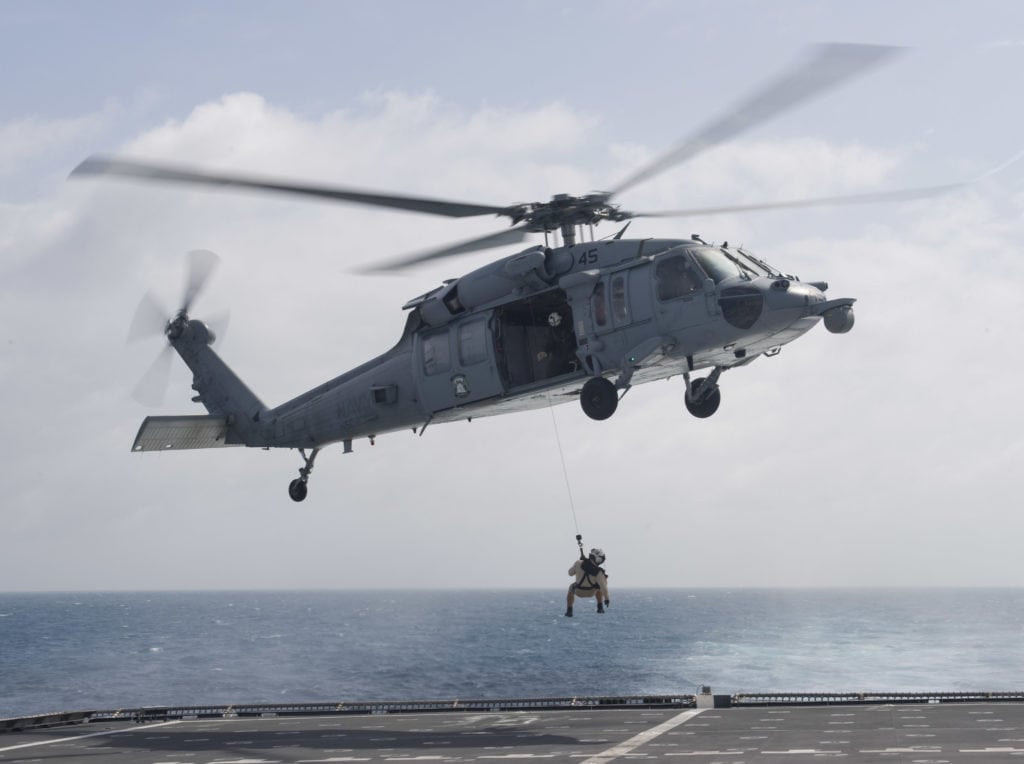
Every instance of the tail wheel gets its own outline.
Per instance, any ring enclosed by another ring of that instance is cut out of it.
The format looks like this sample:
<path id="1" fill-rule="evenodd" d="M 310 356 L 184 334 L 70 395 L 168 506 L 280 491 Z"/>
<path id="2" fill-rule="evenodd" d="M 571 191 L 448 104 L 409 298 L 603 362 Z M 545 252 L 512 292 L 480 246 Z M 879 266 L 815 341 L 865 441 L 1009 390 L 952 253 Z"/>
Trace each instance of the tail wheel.
<path id="1" fill-rule="evenodd" d="M 684 398 L 687 410 L 694 416 L 700 418 L 708 418 L 716 412 L 720 404 L 721 398 L 720 390 L 716 385 L 712 391 L 705 393 L 706 379 L 692 381 L 690 391 Z"/>
<path id="2" fill-rule="evenodd" d="M 613 383 L 602 377 L 596 377 L 588 380 L 583 386 L 580 396 L 580 403 L 585 414 L 592 419 L 601 421 L 608 418 L 615 412 L 618 402 L 618 395 Z"/>

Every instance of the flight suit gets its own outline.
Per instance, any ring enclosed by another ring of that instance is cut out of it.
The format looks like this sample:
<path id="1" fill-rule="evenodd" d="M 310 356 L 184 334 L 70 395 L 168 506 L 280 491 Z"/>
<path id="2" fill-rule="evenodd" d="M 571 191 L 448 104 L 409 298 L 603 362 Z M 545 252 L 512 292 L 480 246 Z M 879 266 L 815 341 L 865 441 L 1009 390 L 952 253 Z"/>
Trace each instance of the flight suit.
<path id="1" fill-rule="evenodd" d="M 607 575 L 603 569 L 589 560 L 575 560 L 573 566 L 568 570 L 568 575 L 575 577 L 575 582 L 569 585 L 567 596 L 567 605 L 566 616 L 572 617 L 573 602 L 576 596 L 588 598 L 597 597 L 597 612 L 604 613 L 604 604 L 609 604 L 609 599 Z"/>

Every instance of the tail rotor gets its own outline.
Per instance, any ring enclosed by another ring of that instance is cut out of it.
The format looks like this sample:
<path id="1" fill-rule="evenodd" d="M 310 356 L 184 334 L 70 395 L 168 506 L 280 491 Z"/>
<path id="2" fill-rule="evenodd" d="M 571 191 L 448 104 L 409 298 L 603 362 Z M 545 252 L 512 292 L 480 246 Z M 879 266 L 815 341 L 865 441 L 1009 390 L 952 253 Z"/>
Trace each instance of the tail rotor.
<path id="1" fill-rule="evenodd" d="M 162 333 L 170 341 L 177 337 L 189 321 L 189 311 L 208 282 L 219 262 L 219 256 L 208 250 L 193 250 L 188 253 L 188 257 L 185 285 L 180 308 L 171 315 L 150 291 L 145 294 L 137 307 L 128 331 L 127 342 L 134 343 Z M 172 345 L 167 343 L 133 390 L 132 397 L 141 404 L 150 407 L 159 407 L 164 399 L 170 376 L 173 353 Z M 226 327 L 228 318 L 226 314 L 216 320 L 222 327 Z"/>

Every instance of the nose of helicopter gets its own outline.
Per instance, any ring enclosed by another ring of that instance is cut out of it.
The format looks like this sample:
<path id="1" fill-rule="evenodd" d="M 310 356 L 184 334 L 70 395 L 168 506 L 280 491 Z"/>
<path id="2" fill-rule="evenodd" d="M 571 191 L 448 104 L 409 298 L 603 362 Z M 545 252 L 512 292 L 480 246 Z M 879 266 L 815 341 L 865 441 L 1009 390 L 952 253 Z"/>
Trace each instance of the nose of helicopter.
<path id="1" fill-rule="evenodd" d="M 771 283 L 765 294 L 767 309 L 775 311 L 802 310 L 815 304 L 824 302 L 826 298 L 821 288 L 816 284 L 794 281 L 787 279 L 777 279 Z"/>
<path id="2" fill-rule="evenodd" d="M 784 328 L 813 311 L 813 306 L 825 301 L 822 289 L 827 285 L 800 282 L 782 277 L 773 279 L 764 279 L 757 282 L 731 286 L 722 290 L 718 298 L 724 319 L 734 327 L 744 330 L 752 329 L 757 323 L 764 330 Z"/>

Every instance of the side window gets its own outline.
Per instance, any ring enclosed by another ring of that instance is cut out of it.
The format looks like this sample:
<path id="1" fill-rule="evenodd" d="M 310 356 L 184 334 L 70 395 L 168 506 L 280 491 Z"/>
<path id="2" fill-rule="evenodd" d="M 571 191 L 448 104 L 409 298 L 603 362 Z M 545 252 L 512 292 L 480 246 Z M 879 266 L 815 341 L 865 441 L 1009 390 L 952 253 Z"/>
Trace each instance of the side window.
<path id="1" fill-rule="evenodd" d="M 701 281 L 685 257 L 677 255 L 660 259 L 657 264 L 656 269 L 657 295 L 659 300 L 665 301 L 687 296 L 701 290 Z"/>
<path id="2" fill-rule="evenodd" d="M 444 330 L 423 336 L 422 344 L 423 350 L 423 367 L 426 375 L 434 375 L 446 372 L 450 369 L 451 364 L 449 342 L 449 329 Z"/>
<path id="3" fill-rule="evenodd" d="M 611 300 L 613 316 L 617 324 L 628 321 L 629 316 L 626 287 L 626 274 L 620 274 L 612 278 L 611 285 Z"/>
<path id="4" fill-rule="evenodd" d="M 488 356 L 486 342 L 487 338 L 486 321 L 482 320 L 475 320 L 460 326 L 458 332 L 460 365 L 467 366 L 479 363 L 486 360 Z"/>
<path id="5" fill-rule="evenodd" d="M 607 325 L 607 311 L 605 293 L 605 285 L 603 280 L 599 280 L 595 286 L 591 300 L 594 319 L 596 326 L 603 327 Z"/>

